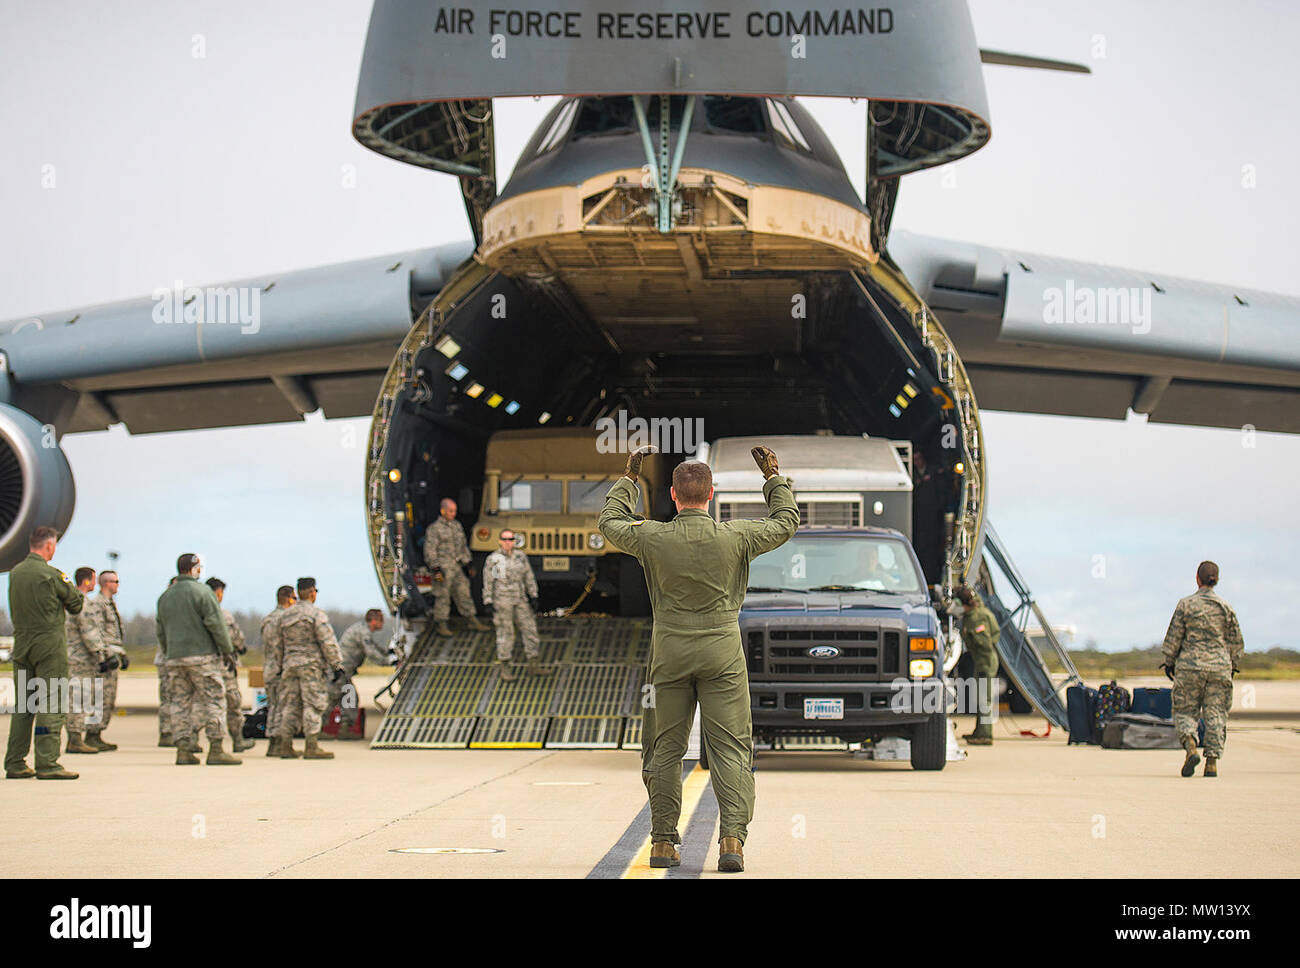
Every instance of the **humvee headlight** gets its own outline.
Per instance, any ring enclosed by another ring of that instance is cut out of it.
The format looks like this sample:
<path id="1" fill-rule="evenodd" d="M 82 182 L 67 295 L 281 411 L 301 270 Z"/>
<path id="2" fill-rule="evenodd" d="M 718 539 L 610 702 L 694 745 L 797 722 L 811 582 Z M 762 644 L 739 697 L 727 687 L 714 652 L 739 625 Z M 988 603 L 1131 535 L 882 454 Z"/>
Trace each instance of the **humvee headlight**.
<path id="1" fill-rule="evenodd" d="M 933 676 L 935 667 L 933 659 L 912 659 L 909 664 L 909 672 L 911 677 L 916 678 L 927 678 Z"/>
<path id="2" fill-rule="evenodd" d="M 915 652 L 930 652 L 934 651 L 936 646 L 935 639 L 930 637 L 913 637 L 910 641 L 910 651 Z"/>
<path id="3" fill-rule="evenodd" d="M 486 528 L 479 528 L 476 532 L 477 539 L 481 541 L 486 541 L 490 536 L 490 531 Z"/>
<path id="4" fill-rule="evenodd" d="M 605 539 L 600 533 L 591 533 L 588 537 L 588 547 L 594 550 L 602 550 L 605 544 Z"/>
<path id="5" fill-rule="evenodd" d="M 526 545 L 526 535 L 518 530 L 514 531 L 515 537 L 515 549 L 523 549 Z"/>

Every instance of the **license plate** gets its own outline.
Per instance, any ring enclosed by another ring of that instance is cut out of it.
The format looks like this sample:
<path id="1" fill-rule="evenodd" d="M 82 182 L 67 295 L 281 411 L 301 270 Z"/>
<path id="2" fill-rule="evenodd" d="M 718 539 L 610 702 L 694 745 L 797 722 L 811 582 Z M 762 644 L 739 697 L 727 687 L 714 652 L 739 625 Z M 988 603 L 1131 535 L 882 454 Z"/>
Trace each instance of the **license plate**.
<path id="1" fill-rule="evenodd" d="M 548 556 L 543 558 L 542 565 L 544 571 L 552 572 L 555 571 L 568 571 L 570 567 L 570 558 L 566 556 Z"/>
<path id="2" fill-rule="evenodd" d="M 842 720 L 844 716 L 844 701 L 841 697 L 834 699 L 804 699 L 804 719 L 823 719 Z"/>

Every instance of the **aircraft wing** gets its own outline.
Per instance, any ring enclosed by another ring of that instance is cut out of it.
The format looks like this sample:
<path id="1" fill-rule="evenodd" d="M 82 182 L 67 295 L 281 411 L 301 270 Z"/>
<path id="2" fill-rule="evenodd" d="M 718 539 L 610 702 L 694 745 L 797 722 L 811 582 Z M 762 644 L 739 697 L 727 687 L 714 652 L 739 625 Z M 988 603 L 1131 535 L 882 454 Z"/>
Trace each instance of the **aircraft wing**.
<path id="1" fill-rule="evenodd" d="M 934 238 L 898 231 L 889 236 L 888 251 L 941 321 L 958 348 L 982 409 L 1123 419 L 1130 408 L 1156 422 L 1300 433 L 1300 298 Z"/>
<path id="2" fill-rule="evenodd" d="M 377 390 L 399 344 L 417 316 L 474 248 L 469 240 L 428 249 L 202 287 L 159 289 L 151 297 L 0 322 L 0 363 L 10 380 L 0 382 L 0 401 L 14 404 L 65 433 L 106 429 L 110 423 L 123 422 L 133 434 L 297 420 L 320 407 L 329 418 L 371 414 Z"/>

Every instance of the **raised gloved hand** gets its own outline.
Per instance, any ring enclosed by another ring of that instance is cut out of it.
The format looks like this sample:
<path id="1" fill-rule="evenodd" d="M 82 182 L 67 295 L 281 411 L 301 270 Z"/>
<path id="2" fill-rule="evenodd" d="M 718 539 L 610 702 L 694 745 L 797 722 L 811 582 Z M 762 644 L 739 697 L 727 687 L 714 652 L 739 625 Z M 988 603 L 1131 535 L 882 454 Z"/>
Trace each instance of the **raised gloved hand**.
<path id="1" fill-rule="evenodd" d="M 633 482 L 637 481 L 645 456 L 657 452 L 657 448 L 652 445 L 646 445 L 636 450 L 629 454 L 625 473 Z"/>
<path id="2" fill-rule="evenodd" d="M 1175 663 L 1171 660 L 1160 667 L 1170 681 L 1174 680 Z"/>
<path id="3" fill-rule="evenodd" d="M 340 667 L 334 670 L 332 681 L 335 685 L 341 684 L 346 678 L 346 671 Z"/>
<path id="4" fill-rule="evenodd" d="M 125 653 L 117 657 L 119 661 L 121 670 L 126 671 L 129 667 L 129 658 Z"/>
<path id="5" fill-rule="evenodd" d="M 778 473 L 778 461 L 776 455 L 770 448 L 763 446 L 758 446 L 751 449 L 751 454 L 761 472 L 766 480 Z"/>

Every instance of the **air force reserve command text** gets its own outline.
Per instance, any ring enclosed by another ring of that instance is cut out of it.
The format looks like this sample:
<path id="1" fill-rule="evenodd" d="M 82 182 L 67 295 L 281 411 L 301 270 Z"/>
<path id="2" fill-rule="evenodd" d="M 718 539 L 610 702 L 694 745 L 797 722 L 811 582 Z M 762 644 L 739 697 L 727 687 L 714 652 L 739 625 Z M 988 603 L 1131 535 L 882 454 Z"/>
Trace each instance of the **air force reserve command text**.
<path id="1" fill-rule="evenodd" d="M 503 8 L 487 10 L 485 24 L 472 9 L 441 7 L 433 18 L 434 33 L 516 37 L 585 38 L 605 39 L 634 40 L 728 39 L 734 36 L 763 37 L 802 37 L 887 34 L 893 31 L 894 15 L 891 7 L 849 8 L 827 12 L 820 10 L 756 10 L 744 13 L 725 11 L 646 11 L 596 12 L 593 17 L 581 11 L 564 11 Z"/>

